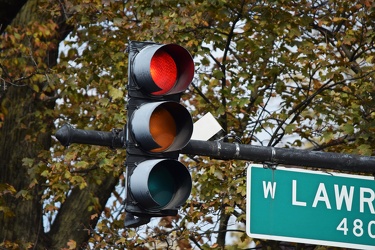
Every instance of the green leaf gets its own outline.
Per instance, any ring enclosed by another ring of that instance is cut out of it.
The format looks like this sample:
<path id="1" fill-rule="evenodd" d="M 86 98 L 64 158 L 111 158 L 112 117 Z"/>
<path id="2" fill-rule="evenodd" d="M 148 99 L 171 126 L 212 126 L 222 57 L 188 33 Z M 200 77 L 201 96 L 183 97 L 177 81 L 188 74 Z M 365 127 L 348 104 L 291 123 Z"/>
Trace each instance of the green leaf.
<path id="1" fill-rule="evenodd" d="M 345 123 L 342 127 L 344 132 L 345 133 L 349 135 L 353 134 L 354 132 L 354 126 L 351 124 L 346 123 L 346 125 Z"/>
<path id="2" fill-rule="evenodd" d="M 124 96 L 124 95 L 123 91 L 117 88 L 112 87 L 114 86 L 109 85 L 108 87 L 109 91 L 109 96 L 114 100 L 118 99 L 122 99 Z"/>
<path id="3" fill-rule="evenodd" d="M 214 70 L 213 73 L 213 77 L 217 79 L 222 79 L 224 77 L 224 73 L 220 70 Z"/>
<path id="4" fill-rule="evenodd" d="M 291 134 L 295 131 L 296 127 L 296 124 L 288 124 L 285 128 L 285 133 L 290 134 Z"/>
<path id="5" fill-rule="evenodd" d="M 359 154 L 364 155 L 370 156 L 372 153 L 372 149 L 371 145 L 365 144 L 363 144 L 359 146 L 358 149 Z"/>

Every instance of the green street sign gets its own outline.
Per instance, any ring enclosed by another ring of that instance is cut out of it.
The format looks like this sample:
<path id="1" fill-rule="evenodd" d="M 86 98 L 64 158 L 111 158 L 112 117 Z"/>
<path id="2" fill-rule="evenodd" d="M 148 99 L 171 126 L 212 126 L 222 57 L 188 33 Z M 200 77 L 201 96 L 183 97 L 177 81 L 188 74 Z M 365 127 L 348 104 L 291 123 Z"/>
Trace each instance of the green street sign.
<path id="1" fill-rule="evenodd" d="M 249 165 L 247 176 L 247 233 L 250 237 L 254 238 L 332 246 L 362 249 L 375 249 L 375 182 L 374 177 L 323 172 L 279 167 L 275 169 L 263 168 L 263 165 Z"/>

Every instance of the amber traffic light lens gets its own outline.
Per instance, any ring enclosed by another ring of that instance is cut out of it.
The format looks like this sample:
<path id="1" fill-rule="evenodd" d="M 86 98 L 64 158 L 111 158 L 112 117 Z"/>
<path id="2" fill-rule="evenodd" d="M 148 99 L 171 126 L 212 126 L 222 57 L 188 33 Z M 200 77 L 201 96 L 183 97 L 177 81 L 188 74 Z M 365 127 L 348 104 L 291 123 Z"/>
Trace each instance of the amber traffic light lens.
<path id="1" fill-rule="evenodd" d="M 173 117 L 169 111 L 163 108 L 159 107 L 158 106 L 152 114 L 150 118 L 150 133 L 154 140 L 160 147 L 155 149 L 151 150 L 151 152 L 162 152 L 166 150 L 173 143 L 176 136 L 176 124 Z"/>
<path id="2" fill-rule="evenodd" d="M 158 50 L 154 55 L 151 60 L 150 69 L 151 76 L 154 82 L 161 90 L 153 93 L 155 95 L 162 95 L 170 91 L 174 86 L 177 80 L 177 66 L 174 60 L 170 54 L 162 50 Z"/>
<path id="3" fill-rule="evenodd" d="M 140 149 L 150 152 L 156 153 L 165 152 L 171 152 L 179 150 L 186 146 L 191 137 L 193 129 L 193 122 L 190 114 L 186 108 L 177 102 L 171 101 L 162 101 L 158 102 L 152 102 L 141 105 L 132 113 L 129 124 L 131 133 Z"/>

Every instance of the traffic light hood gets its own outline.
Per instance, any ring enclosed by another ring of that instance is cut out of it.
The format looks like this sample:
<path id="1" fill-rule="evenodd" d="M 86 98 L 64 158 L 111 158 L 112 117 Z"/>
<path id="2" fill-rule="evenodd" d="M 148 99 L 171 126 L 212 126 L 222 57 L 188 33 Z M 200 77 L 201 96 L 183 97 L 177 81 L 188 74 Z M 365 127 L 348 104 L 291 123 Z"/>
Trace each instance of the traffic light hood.
<path id="1" fill-rule="evenodd" d="M 190 194 L 192 186 L 192 182 L 190 174 L 186 167 L 181 163 L 177 161 L 169 159 L 155 159 L 142 162 L 135 169 L 130 178 L 129 185 L 132 194 L 135 200 L 146 210 L 151 211 L 161 209 L 176 209 L 183 205 L 188 198 Z"/>
<path id="2" fill-rule="evenodd" d="M 194 62 L 189 52 L 184 48 L 175 44 L 168 44 L 164 45 L 154 44 L 155 45 L 147 46 L 142 49 L 139 53 L 135 55 L 134 60 L 132 65 L 133 71 L 132 77 L 134 78 L 137 85 L 144 93 L 154 96 L 158 96 L 176 94 L 185 91 L 193 79 L 194 73 Z"/>
<path id="3" fill-rule="evenodd" d="M 164 152 L 169 152 L 179 150 L 186 146 L 190 140 L 193 130 L 193 122 L 190 113 L 179 103 L 171 101 L 164 101 L 160 102 L 152 102 L 143 104 L 137 109 L 134 112 L 129 123 L 131 132 L 135 139 L 143 150 L 153 153 Z"/>

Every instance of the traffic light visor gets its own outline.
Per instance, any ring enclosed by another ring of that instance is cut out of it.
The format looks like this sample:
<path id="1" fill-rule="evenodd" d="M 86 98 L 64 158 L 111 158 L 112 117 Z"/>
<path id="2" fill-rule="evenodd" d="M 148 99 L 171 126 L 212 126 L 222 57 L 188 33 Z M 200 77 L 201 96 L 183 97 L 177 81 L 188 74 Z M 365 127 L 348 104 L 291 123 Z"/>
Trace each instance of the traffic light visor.
<path id="1" fill-rule="evenodd" d="M 189 52 L 181 46 L 174 44 L 168 44 L 166 45 L 151 45 L 144 48 L 137 54 L 135 56 L 134 61 L 132 66 L 133 70 L 133 76 L 139 88 L 146 93 L 155 96 L 159 96 L 179 93 L 185 91 L 193 79 L 194 73 L 194 62 Z"/>
<path id="2" fill-rule="evenodd" d="M 156 102 L 144 104 L 134 111 L 130 123 L 132 135 L 134 136 L 135 140 L 143 150 L 153 153 L 167 152 L 179 150 L 186 146 L 190 140 L 193 130 L 193 123 L 190 114 L 187 109 L 177 102 L 169 101 L 164 101 L 160 102 Z"/>
<path id="3" fill-rule="evenodd" d="M 154 159 L 152 160 L 148 160 L 141 162 L 133 172 L 130 178 L 129 185 L 132 194 L 135 200 L 148 210 L 157 209 L 174 209 L 184 204 L 188 198 L 190 194 L 192 186 L 192 182 L 190 174 L 186 167 L 183 164 L 176 160 L 168 159 Z"/>

